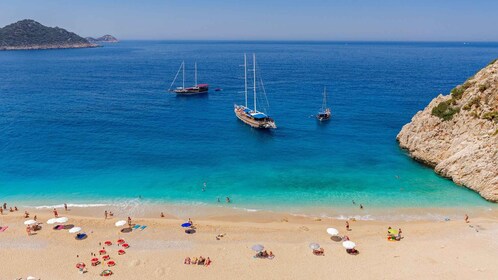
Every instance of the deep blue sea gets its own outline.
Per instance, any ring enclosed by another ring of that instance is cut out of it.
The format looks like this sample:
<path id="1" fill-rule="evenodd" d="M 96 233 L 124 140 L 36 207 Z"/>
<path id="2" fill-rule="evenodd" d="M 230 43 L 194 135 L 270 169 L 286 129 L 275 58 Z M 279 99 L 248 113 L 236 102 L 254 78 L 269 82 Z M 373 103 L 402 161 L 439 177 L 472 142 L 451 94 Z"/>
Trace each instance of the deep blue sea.
<path id="1" fill-rule="evenodd" d="M 412 160 L 398 147 L 395 137 L 403 125 L 440 93 L 447 93 L 498 56 L 498 43 L 467 43 L 295 42 L 209 42 L 126 41 L 99 48 L 66 50 L 0 51 L 0 201 L 27 201 L 36 205 L 59 202 L 90 203 L 126 200 L 141 196 L 144 201 L 202 204 L 217 204 L 216 200 L 228 196 L 240 207 L 263 208 L 305 206 L 332 207 L 350 205 L 352 200 L 373 207 L 445 207 L 462 206 L 495 207 L 476 194 L 436 175 L 432 170 Z M 270 106 L 267 112 L 275 119 L 278 129 L 270 133 L 253 129 L 237 120 L 233 112 L 233 103 L 243 103 L 243 52 L 256 53 Z M 193 83 L 193 64 L 197 61 L 199 82 L 210 84 L 211 90 L 206 96 L 178 97 L 166 92 L 183 59 L 187 63 L 188 84 Z M 327 86 L 333 116 L 330 122 L 321 124 L 311 117 L 321 107 L 323 86 Z M 208 186 L 202 191 L 204 181 Z"/>

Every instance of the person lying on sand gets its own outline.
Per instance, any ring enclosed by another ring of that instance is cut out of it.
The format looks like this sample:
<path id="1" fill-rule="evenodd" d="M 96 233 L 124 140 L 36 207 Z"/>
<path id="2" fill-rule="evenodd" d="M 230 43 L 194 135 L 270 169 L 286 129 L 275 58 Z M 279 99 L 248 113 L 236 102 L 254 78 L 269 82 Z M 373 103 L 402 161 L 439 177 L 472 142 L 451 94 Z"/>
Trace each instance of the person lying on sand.
<path id="1" fill-rule="evenodd" d="M 208 256 L 205 262 L 205 266 L 209 266 L 211 263 L 211 261 L 209 257 Z"/>
<path id="2" fill-rule="evenodd" d="M 10 206 L 9 212 L 14 212 L 13 208 L 11 207 Z"/>
<path id="3" fill-rule="evenodd" d="M 320 249 L 313 249 L 313 254 L 319 256 L 323 256 L 324 254 L 324 249 L 322 248 L 318 248 Z"/>
<path id="4" fill-rule="evenodd" d="M 190 257 L 186 257 L 184 261 L 184 264 L 191 264 L 191 260 Z"/>
<path id="5" fill-rule="evenodd" d="M 198 265 L 204 265 L 205 261 L 205 257 L 204 259 L 202 256 L 200 256 L 198 261 L 197 264 Z"/>
<path id="6" fill-rule="evenodd" d="M 225 236 L 225 232 L 224 234 L 219 234 L 216 236 L 216 240 L 219 240 Z"/>
<path id="7" fill-rule="evenodd" d="M 26 211 L 25 210 L 24 216 L 25 218 L 29 218 L 29 213 Z"/>

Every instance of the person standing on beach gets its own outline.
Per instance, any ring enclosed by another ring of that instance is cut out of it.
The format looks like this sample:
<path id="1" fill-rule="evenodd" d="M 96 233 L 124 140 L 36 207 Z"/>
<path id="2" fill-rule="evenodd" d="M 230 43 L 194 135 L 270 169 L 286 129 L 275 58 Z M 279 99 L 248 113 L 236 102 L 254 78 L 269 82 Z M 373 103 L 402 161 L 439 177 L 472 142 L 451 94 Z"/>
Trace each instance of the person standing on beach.
<path id="1" fill-rule="evenodd" d="M 4 208 L 0 207 L 0 215 L 3 215 L 3 209 Z"/>
<path id="2" fill-rule="evenodd" d="M 54 217 L 57 218 L 58 218 L 58 210 L 57 212 L 56 208 L 54 208 L 53 213 L 54 213 Z"/>
<path id="3" fill-rule="evenodd" d="M 350 226 L 348 221 L 346 221 L 346 230 L 349 231 L 350 231 Z"/>
<path id="4" fill-rule="evenodd" d="M 108 213 L 106 209 L 104 214 L 105 218 L 106 220 L 108 216 Z"/>
<path id="5" fill-rule="evenodd" d="M 466 213 L 465 215 L 465 222 L 468 223 L 469 223 L 469 217 Z"/>
<path id="6" fill-rule="evenodd" d="M 132 222 L 131 217 L 126 218 L 128 219 L 128 224 L 130 228 L 132 224 Z"/>
<path id="7" fill-rule="evenodd" d="M 27 226 L 26 231 L 28 236 L 32 235 L 31 234 L 31 227 L 29 226 Z"/>
<path id="8" fill-rule="evenodd" d="M 64 203 L 64 208 L 67 213 L 68 209 L 68 208 L 66 203 Z"/>
<path id="9" fill-rule="evenodd" d="M 360 205 L 360 209 L 363 209 L 363 205 L 361 203 Z"/>
<path id="10" fill-rule="evenodd" d="M 6 210 L 7 210 L 7 203 L 3 203 L 3 209 Z"/>

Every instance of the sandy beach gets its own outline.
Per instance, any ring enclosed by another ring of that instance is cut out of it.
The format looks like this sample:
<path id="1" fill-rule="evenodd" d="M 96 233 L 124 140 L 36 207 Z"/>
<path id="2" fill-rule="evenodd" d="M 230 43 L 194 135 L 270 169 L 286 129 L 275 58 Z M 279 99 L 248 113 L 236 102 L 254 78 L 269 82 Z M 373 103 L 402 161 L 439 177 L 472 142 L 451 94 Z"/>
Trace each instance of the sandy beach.
<path id="1" fill-rule="evenodd" d="M 241 213 L 226 209 L 213 214 L 190 217 L 196 226 L 196 233 L 187 235 L 181 225 L 186 219 L 166 213 L 164 218 L 159 218 L 159 213 L 144 212 L 139 219 L 132 216 L 134 224 L 147 225 L 147 229 L 123 233 L 113 224 L 127 216 L 117 216 L 104 220 L 103 207 L 58 209 L 59 215 L 70 218 L 68 224 L 81 227 L 88 235 L 87 239 L 78 241 L 66 230 L 56 231 L 44 222 L 53 217 L 52 209 L 28 209 L 32 218 L 35 213 L 43 229 L 28 237 L 24 224 L 24 209 L 1 216 L 1 226 L 8 226 L 7 230 L 0 232 L 0 279 L 17 279 L 21 277 L 33 276 L 43 279 L 100 279 L 99 274 L 108 267 L 101 264 L 95 267 L 90 266 L 92 255 L 104 247 L 115 262 L 111 279 L 226 279 L 460 279 L 494 279 L 498 273 L 496 262 L 498 258 L 498 214 L 495 209 L 479 217 L 471 217 L 468 225 L 463 219 L 446 221 L 431 220 L 413 221 L 350 221 L 351 231 L 346 231 L 344 220 L 302 217 L 270 212 Z M 346 235 L 357 244 L 359 255 L 348 255 L 340 242 L 332 240 L 326 232 L 327 227 L 337 228 L 341 235 Z M 252 258 L 256 253 L 250 249 L 255 244 L 261 244 L 276 256 L 273 260 Z M 398 242 L 386 241 L 387 226 L 402 228 L 404 238 Z M 209 257 L 212 261 L 211 266 L 186 265 L 182 262 L 187 257 Z M 122 237 L 130 246 L 125 255 L 118 255 L 116 241 Z M 308 245 L 314 242 L 319 243 L 325 250 L 325 256 L 314 256 Z M 80 275 L 75 265 L 79 262 L 87 263 L 88 272 Z M 102 245 L 107 240 L 114 242 L 111 246 Z M 219 240 L 215 239 L 218 234 L 225 234 Z"/>

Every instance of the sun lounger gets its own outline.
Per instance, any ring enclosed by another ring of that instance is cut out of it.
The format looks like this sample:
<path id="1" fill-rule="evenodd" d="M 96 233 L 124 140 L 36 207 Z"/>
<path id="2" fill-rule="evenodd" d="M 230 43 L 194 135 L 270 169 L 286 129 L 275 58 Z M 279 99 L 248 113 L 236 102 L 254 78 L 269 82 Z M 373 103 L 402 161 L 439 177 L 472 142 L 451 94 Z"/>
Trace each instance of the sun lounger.
<path id="1" fill-rule="evenodd" d="M 8 229 L 8 226 L 2 226 L 4 227 L 0 227 L 0 232 L 3 232 Z"/>
<path id="2" fill-rule="evenodd" d="M 135 225 L 132 229 L 134 229 L 135 230 L 140 228 L 141 226 L 142 225 L 137 225 L 139 224 Z"/>
<path id="3" fill-rule="evenodd" d="M 141 226 L 140 229 L 141 231 L 145 229 L 146 228 L 148 227 L 145 225 Z"/>

